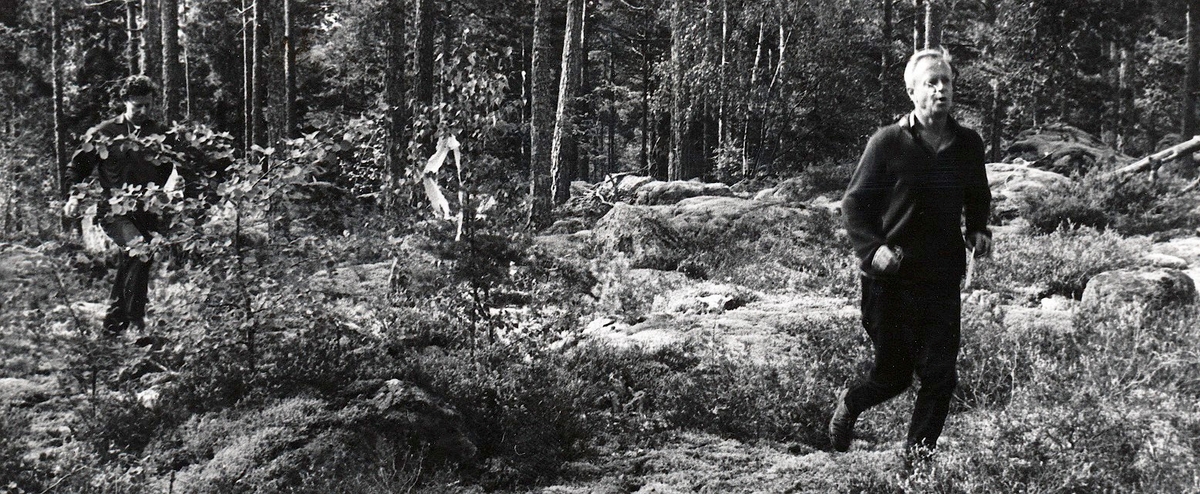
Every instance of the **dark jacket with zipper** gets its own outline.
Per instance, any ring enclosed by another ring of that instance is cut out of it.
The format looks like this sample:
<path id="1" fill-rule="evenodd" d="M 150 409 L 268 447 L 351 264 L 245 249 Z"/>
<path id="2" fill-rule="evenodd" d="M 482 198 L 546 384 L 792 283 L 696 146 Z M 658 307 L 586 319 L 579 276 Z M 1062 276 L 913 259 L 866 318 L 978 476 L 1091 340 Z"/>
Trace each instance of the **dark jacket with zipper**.
<path id="1" fill-rule="evenodd" d="M 947 128 L 953 137 L 951 143 L 939 153 L 919 138 L 919 121 L 910 113 L 894 124 L 879 129 L 869 141 L 844 196 L 842 205 L 848 233 L 864 275 L 872 278 L 955 282 L 965 274 L 966 256 L 963 230 L 964 220 L 967 234 L 977 232 L 991 236 L 987 227 L 991 198 L 984 162 L 984 145 L 978 133 L 959 125 L 953 118 L 948 119 Z M 874 269 L 871 261 L 877 249 L 883 245 L 898 247 L 903 254 L 898 269 L 888 274 Z"/>

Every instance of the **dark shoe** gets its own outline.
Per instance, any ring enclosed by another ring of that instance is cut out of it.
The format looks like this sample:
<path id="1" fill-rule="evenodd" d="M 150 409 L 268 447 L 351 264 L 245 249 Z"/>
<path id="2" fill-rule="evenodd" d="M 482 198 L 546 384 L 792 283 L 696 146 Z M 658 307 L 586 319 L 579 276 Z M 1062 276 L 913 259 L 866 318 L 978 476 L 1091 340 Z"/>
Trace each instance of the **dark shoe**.
<path id="1" fill-rule="evenodd" d="M 833 449 L 838 452 L 845 452 L 849 450 L 853 437 L 853 429 L 858 416 L 858 412 L 852 412 L 844 402 L 849 390 L 845 389 L 839 394 L 836 404 L 836 408 L 829 424 L 829 436 Z"/>

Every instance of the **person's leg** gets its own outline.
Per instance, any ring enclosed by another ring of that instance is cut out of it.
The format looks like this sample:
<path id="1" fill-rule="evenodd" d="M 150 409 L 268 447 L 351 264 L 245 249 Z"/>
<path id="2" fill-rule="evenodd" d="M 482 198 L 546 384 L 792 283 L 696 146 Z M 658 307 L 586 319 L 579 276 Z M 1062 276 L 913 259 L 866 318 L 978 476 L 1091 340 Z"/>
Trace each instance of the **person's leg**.
<path id="1" fill-rule="evenodd" d="M 910 320 L 908 285 L 886 282 L 863 277 L 862 315 L 864 326 L 873 344 L 874 350 L 874 363 L 867 378 L 839 395 L 829 426 L 831 445 L 835 451 L 847 451 L 852 440 L 854 423 L 862 412 L 903 392 L 911 384 L 916 354 L 912 351 L 913 339 Z"/>
<path id="2" fill-rule="evenodd" d="M 907 438 L 908 446 L 919 446 L 930 450 L 934 448 L 943 429 L 957 382 L 956 362 L 960 346 L 960 322 L 961 304 L 956 286 L 942 286 L 928 292 L 919 333 L 921 344 L 916 370 L 920 385 Z"/>
<path id="3" fill-rule="evenodd" d="M 125 247 L 141 236 L 141 232 L 129 218 L 124 216 L 118 216 L 105 220 L 102 225 L 105 232 L 122 250 L 118 255 L 117 263 L 118 267 L 110 297 L 110 306 L 104 319 L 103 328 L 107 333 L 117 333 L 123 331 L 129 324 L 128 310 L 129 306 L 128 293 L 132 281 L 133 259 L 124 251 Z"/>
<path id="4" fill-rule="evenodd" d="M 876 280 L 863 277 L 863 322 L 874 349 L 874 361 L 867 379 L 853 386 L 846 395 L 845 402 L 852 413 L 860 413 L 902 393 L 911 385 L 916 356 L 913 351 L 914 337 L 909 322 L 912 317 L 908 284 Z"/>
<path id="5" fill-rule="evenodd" d="M 129 323 L 139 329 L 144 329 L 144 319 L 148 297 L 148 285 L 152 264 L 152 257 L 129 256 L 129 277 L 126 286 L 126 312 Z M 132 216 L 133 224 L 137 229 L 143 241 L 148 241 L 152 236 L 152 232 L 157 231 L 158 225 L 157 218 L 148 213 L 137 213 Z"/>

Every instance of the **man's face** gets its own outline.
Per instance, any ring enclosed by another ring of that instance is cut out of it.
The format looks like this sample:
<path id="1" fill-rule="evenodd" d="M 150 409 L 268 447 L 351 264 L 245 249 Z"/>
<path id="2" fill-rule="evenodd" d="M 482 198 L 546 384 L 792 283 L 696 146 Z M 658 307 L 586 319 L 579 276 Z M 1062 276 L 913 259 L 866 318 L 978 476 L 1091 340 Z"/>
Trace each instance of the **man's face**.
<path id="1" fill-rule="evenodd" d="M 934 58 L 926 58 L 918 61 L 913 73 L 913 86 L 906 89 L 917 111 L 929 115 L 948 114 L 953 104 L 953 73 L 948 64 L 941 60 Z"/>
<path id="2" fill-rule="evenodd" d="M 131 96 L 126 99 L 125 104 L 126 109 L 125 114 L 126 118 L 135 124 L 141 124 L 147 120 L 153 103 L 153 97 L 148 94 L 143 96 Z"/>

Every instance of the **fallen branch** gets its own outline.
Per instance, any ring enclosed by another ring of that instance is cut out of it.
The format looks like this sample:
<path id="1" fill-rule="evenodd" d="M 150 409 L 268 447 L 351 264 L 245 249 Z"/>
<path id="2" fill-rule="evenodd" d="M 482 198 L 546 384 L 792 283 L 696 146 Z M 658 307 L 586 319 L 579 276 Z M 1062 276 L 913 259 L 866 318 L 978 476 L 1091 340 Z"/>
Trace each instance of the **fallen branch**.
<path id="1" fill-rule="evenodd" d="M 1195 136 L 1189 140 L 1150 155 L 1124 167 L 1110 173 L 1109 176 L 1122 176 L 1155 168 L 1162 162 L 1171 160 L 1188 154 L 1200 149 L 1200 136 Z"/>

